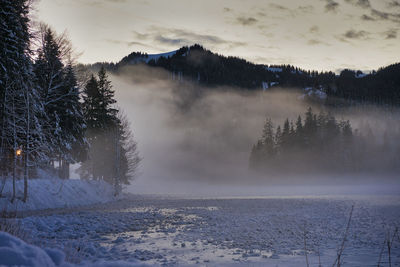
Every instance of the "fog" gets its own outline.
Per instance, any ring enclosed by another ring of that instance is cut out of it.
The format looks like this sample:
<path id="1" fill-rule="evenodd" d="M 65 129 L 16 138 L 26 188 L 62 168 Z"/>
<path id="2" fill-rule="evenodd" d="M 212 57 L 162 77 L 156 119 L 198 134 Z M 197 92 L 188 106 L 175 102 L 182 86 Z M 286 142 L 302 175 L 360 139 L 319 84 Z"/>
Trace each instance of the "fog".
<path id="1" fill-rule="evenodd" d="M 125 67 L 118 72 L 110 75 L 119 105 L 130 119 L 142 160 L 138 176 L 130 189 L 136 192 L 153 193 L 183 193 L 188 194 L 206 191 L 218 195 L 228 187 L 233 191 L 242 189 L 243 185 L 247 185 L 252 194 L 260 194 L 259 184 L 279 184 L 279 180 L 300 186 L 293 192 L 314 190 L 309 185 L 322 185 L 331 179 L 333 185 L 338 180 L 353 183 L 351 178 L 342 179 L 337 175 L 325 174 L 332 178 L 320 180 L 312 175 L 298 175 L 292 179 L 280 179 L 277 174 L 256 175 L 249 170 L 249 158 L 251 149 L 260 137 L 266 117 L 270 117 L 276 125 L 281 125 L 286 118 L 294 120 L 311 106 L 317 113 L 322 105 L 301 99 L 299 90 L 279 88 L 265 92 L 259 91 L 245 91 L 227 87 L 205 88 L 190 81 L 177 81 L 171 74 L 160 69 L 137 65 Z M 398 111 L 389 111 L 374 107 L 336 110 L 338 118 L 349 119 L 354 129 L 368 126 L 377 129 L 375 139 L 381 139 L 390 124 L 394 133 L 399 133 Z M 375 174 L 369 177 L 363 176 L 363 183 L 372 184 L 379 182 Z M 308 185 L 307 190 L 301 189 L 303 185 Z M 316 186 L 315 191 L 322 192 Z M 391 140 L 397 145 L 397 140 Z"/>

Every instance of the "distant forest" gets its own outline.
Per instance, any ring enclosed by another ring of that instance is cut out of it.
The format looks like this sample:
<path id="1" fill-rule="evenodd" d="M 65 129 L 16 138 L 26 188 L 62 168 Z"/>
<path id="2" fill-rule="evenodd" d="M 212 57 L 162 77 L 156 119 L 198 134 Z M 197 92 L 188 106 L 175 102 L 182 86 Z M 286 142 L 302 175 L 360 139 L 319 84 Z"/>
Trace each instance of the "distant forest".
<path id="1" fill-rule="evenodd" d="M 322 72 L 305 70 L 289 65 L 271 65 L 255 64 L 237 57 L 228 57 L 216 54 L 197 44 L 189 47 L 184 46 L 171 55 L 152 58 L 147 54 L 134 52 L 127 56 L 117 63 L 99 63 L 88 66 L 97 69 L 104 65 L 109 71 L 115 71 L 124 66 L 134 64 L 146 64 L 152 67 L 160 67 L 172 73 L 172 77 L 176 79 L 183 79 L 204 85 L 208 87 L 225 86 L 251 90 L 258 90 L 265 89 L 264 85 L 289 88 L 313 88 L 323 91 L 328 97 L 324 100 L 327 105 L 346 105 L 354 103 L 373 103 L 400 106 L 400 63 L 394 64 L 369 73 L 363 73 L 362 71 L 345 69 L 338 75 L 332 72 Z"/>
<path id="2" fill-rule="evenodd" d="M 389 142 L 389 136 L 385 134 L 382 141 L 377 140 L 372 129 L 368 126 L 362 131 L 352 129 L 351 123 L 347 120 L 338 121 L 332 114 L 322 112 L 317 115 L 309 108 L 305 114 L 304 119 L 299 115 L 296 122 L 285 120 L 283 126 L 279 125 L 275 128 L 271 118 L 266 118 L 261 137 L 253 146 L 251 151 L 249 165 L 252 170 L 263 172 L 284 172 L 309 173 L 321 171 L 325 173 L 329 172 L 338 173 L 372 173 L 376 171 L 381 173 L 390 172 L 395 173 L 400 171 L 400 145 L 393 146 Z M 399 132 L 396 140 L 398 140 Z"/>

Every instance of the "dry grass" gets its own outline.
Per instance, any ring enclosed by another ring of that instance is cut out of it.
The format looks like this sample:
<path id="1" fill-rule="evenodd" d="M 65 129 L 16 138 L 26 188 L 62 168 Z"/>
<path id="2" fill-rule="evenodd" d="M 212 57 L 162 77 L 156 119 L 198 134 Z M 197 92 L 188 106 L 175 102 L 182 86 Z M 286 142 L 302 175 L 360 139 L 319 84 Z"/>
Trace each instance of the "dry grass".
<path id="1" fill-rule="evenodd" d="M 0 214 L 0 231 L 6 232 L 23 240 L 27 242 L 30 240 L 29 236 L 30 236 L 28 232 L 21 227 L 21 224 L 17 217 L 17 210 L 8 210 L 8 206 L 5 206 L 1 209 Z"/>

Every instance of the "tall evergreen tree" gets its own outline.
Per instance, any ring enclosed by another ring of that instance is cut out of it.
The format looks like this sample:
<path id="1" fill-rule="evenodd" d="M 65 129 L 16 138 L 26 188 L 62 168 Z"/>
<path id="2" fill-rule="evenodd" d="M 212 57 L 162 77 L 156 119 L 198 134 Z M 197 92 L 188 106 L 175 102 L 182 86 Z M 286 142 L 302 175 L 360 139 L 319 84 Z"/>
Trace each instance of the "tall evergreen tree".
<path id="1" fill-rule="evenodd" d="M 23 200 L 26 201 L 28 194 L 28 184 L 29 168 L 33 165 L 32 163 L 44 158 L 42 153 L 47 145 L 43 143 L 43 135 L 40 118 L 43 113 L 41 102 L 39 100 L 36 88 L 33 84 L 30 44 L 29 17 L 30 1 L 20 0 L 2 0 L 0 6 L 0 109 L 0 133 L 1 137 L 0 148 L 1 175 L 5 178 L 12 172 L 13 184 L 13 193 L 12 200 L 16 198 L 15 184 L 17 163 L 24 169 L 24 193 Z"/>
<path id="2" fill-rule="evenodd" d="M 275 154 L 275 150 L 274 129 L 272 121 L 270 118 L 267 118 L 265 123 L 264 126 L 262 134 L 261 141 L 263 145 L 265 152 L 265 156 L 268 157 L 272 156 Z"/>
<path id="3" fill-rule="evenodd" d="M 52 161 L 58 161 L 59 177 L 64 178 L 69 178 L 69 164 L 78 162 L 84 159 L 87 148 L 87 144 L 84 138 L 85 126 L 82 109 L 80 101 L 79 91 L 71 60 L 71 46 L 69 41 L 65 35 L 57 35 L 49 26 L 42 24 L 40 30 L 41 38 L 39 47 L 35 64 L 36 81 L 40 89 L 42 99 L 46 113 L 42 120 L 46 122 L 45 126 L 48 142 L 51 146 L 50 156 L 52 157 Z M 66 67 L 64 62 L 67 62 Z"/>
<path id="4" fill-rule="evenodd" d="M 88 148 L 88 144 L 85 137 L 86 124 L 85 124 L 82 106 L 80 102 L 80 94 L 72 64 L 70 62 L 65 69 L 63 87 L 61 88 L 61 92 L 64 97 L 61 108 L 63 112 L 60 116 L 60 127 L 62 130 L 62 144 L 61 148 L 63 157 L 60 163 L 60 178 L 69 178 L 69 164 L 80 162 L 86 159 L 86 156 Z"/>
<path id="5" fill-rule="evenodd" d="M 114 92 L 112 88 L 111 82 L 109 81 L 104 67 L 102 67 L 98 74 L 98 90 L 102 100 L 98 103 L 101 112 L 100 116 L 101 116 L 100 120 L 102 121 L 104 127 L 109 127 L 113 128 L 120 121 L 117 117 L 118 111 L 113 105 L 117 102 L 114 98 Z"/>
<path id="6" fill-rule="evenodd" d="M 60 48 L 56 40 L 55 34 L 47 25 L 41 25 L 40 33 L 41 35 L 41 42 L 37 54 L 37 58 L 35 62 L 34 69 L 37 84 L 40 89 L 40 92 L 46 113 L 46 117 L 41 119 L 45 124 L 45 129 L 47 137 L 47 140 L 50 145 L 51 150 L 49 155 L 53 161 L 62 160 L 65 151 L 63 135 L 61 124 L 61 118 L 64 113 L 63 107 L 65 98 L 66 96 L 63 94 L 64 84 L 63 76 L 64 72 L 64 66 L 62 61 Z"/>
<path id="7" fill-rule="evenodd" d="M 79 172 L 82 178 L 102 179 L 115 186 L 115 193 L 118 193 L 122 184 L 129 184 L 129 180 L 132 179 L 140 161 L 137 149 L 137 145 L 133 138 L 133 135 L 130 129 L 128 120 L 115 106 L 114 92 L 111 84 L 103 67 L 98 74 L 98 79 L 92 75 L 85 87 L 83 99 L 84 114 L 87 122 L 87 138 L 90 145 L 89 155 L 89 159 L 83 163 L 79 169 Z"/>

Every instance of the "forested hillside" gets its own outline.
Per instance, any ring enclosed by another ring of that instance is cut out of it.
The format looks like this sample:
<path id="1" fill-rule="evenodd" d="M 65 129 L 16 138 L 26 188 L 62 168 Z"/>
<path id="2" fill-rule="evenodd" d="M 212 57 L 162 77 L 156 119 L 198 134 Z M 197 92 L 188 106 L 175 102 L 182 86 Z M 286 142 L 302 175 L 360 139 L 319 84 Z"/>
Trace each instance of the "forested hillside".
<path id="1" fill-rule="evenodd" d="M 97 70 L 103 65 L 111 71 L 117 71 L 123 66 L 135 64 L 145 64 L 152 67 L 159 67 L 171 72 L 171 79 L 192 81 L 208 87 L 227 86 L 251 90 L 266 90 L 272 87 L 307 88 L 312 88 L 327 95 L 326 102 L 331 105 L 344 104 L 340 101 L 336 101 L 338 97 L 346 103 L 363 102 L 396 105 L 400 105 L 400 63 L 395 64 L 367 73 L 357 70 L 346 69 L 337 74 L 330 72 L 304 70 L 290 65 L 274 65 L 254 64 L 238 57 L 228 57 L 216 54 L 197 44 L 189 47 L 183 47 L 178 50 L 169 53 L 154 55 L 135 52 L 125 57 L 117 63 L 97 63 L 89 66 Z"/>

